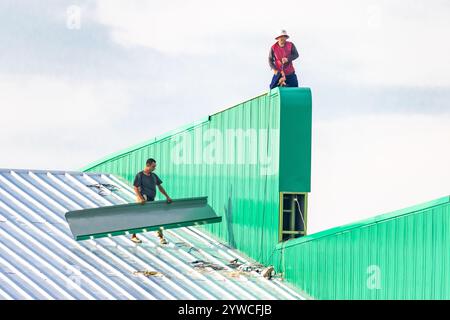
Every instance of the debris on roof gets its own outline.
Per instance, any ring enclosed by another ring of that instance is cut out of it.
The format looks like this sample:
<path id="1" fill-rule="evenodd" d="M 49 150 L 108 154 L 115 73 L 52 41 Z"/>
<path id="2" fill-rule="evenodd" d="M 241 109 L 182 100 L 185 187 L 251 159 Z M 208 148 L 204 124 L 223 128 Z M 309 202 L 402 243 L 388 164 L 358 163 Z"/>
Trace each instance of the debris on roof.
<path id="1" fill-rule="evenodd" d="M 141 274 L 147 277 L 156 276 L 161 277 L 164 275 L 159 272 L 155 271 L 144 270 L 142 271 L 137 271 L 133 272 L 134 275 L 138 275 Z"/>

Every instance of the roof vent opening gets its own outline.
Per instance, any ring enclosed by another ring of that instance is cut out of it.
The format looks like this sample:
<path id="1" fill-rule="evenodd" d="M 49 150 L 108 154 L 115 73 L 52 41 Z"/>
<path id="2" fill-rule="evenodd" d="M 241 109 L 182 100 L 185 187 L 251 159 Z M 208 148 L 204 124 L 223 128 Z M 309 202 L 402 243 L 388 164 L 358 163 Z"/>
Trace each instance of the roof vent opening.
<path id="1" fill-rule="evenodd" d="M 300 237 L 305 236 L 307 231 L 307 193 L 302 193 L 280 192 L 280 204 L 279 227 L 279 242 L 281 242 Z"/>

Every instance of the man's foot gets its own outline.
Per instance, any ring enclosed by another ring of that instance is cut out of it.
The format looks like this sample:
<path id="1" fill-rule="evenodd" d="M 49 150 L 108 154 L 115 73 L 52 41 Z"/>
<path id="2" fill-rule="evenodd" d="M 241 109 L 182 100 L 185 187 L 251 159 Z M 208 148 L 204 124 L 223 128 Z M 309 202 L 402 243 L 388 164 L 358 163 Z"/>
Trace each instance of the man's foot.
<path id="1" fill-rule="evenodd" d="M 132 241 L 137 244 L 143 243 L 142 242 L 138 237 L 134 235 L 134 236 L 131 237 L 131 241 Z"/>
<path id="2" fill-rule="evenodd" d="M 167 244 L 168 242 L 164 237 L 162 230 L 157 230 L 157 235 L 160 240 L 160 243 L 163 244 Z"/>

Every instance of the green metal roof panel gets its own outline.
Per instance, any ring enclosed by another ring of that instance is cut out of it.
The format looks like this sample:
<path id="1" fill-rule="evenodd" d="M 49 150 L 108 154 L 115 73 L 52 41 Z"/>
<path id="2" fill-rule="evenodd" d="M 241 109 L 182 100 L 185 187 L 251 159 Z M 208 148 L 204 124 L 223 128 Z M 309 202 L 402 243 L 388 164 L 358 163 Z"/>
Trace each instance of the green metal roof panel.
<path id="1" fill-rule="evenodd" d="M 76 240 L 83 240 L 134 233 L 139 233 L 157 230 L 161 228 L 167 229 L 220 222 L 222 218 L 217 216 L 213 210 L 207 203 L 207 197 L 200 197 L 196 198 L 176 199 L 170 204 L 165 201 L 160 201 L 148 202 L 144 204 L 127 204 L 71 211 L 67 212 L 65 216 L 68 222 L 73 235 Z"/>

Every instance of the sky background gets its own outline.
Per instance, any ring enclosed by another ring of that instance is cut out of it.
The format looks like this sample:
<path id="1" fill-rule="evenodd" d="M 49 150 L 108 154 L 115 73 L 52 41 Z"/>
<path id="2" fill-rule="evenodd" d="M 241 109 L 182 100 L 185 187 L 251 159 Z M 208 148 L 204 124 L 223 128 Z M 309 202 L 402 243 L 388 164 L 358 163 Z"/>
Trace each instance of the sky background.
<path id="1" fill-rule="evenodd" d="M 208 115 L 266 91 L 271 77 L 267 61 L 268 52 L 279 29 L 286 28 L 301 55 L 295 62 L 300 85 L 311 88 L 313 95 L 312 191 L 310 195 L 309 232 L 314 232 L 450 194 L 450 40 L 450 3 L 445 0 L 418 1 L 412 0 L 376 1 L 372 0 L 314 1 L 191 1 L 98 0 L 74 1 L 0 0 L 0 168 L 64 169 L 75 170 L 102 157 Z M 80 10 L 79 20 L 72 8 Z"/>

